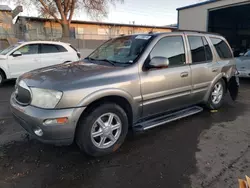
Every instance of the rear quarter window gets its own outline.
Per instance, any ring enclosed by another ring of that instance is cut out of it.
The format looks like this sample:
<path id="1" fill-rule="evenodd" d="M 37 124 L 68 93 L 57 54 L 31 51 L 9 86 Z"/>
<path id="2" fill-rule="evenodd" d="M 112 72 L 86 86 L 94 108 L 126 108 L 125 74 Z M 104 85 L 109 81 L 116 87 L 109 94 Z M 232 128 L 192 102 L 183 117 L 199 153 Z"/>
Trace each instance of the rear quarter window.
<path id="1" fill-rule="evenodd" d="M 231 52 L 230 48 L 225 41 L 219 38 L 216 38 L 210 37 L 210 39 L 214 46 L 218 54 L 221 59 L 226 59 L 233 58 L 233 56 Z"/>

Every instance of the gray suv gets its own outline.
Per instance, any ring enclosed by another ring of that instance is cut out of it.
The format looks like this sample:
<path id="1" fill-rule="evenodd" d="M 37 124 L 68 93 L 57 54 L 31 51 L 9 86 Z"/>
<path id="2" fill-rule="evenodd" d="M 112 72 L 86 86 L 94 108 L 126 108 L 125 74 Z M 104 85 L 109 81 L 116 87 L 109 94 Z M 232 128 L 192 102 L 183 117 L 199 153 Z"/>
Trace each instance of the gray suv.
<path id="1" fill-rule="evenodd" d="M 116 151 L 124 141 L 130 127 L 137 131 L 143 131 L 199 112 L 203 109 L 200 104 L 204 104 L 211 109 L 217 109 L 221 107 L 225 93 L 229 90 L 232 98 L 236 99 L 238 91 L 235 63 L 230 46 L 222 36 L 213 34 L 196 32 L 183 32 L 141 34 L 135 35 L 123 36 L 107 41 L 86 58 L 77 62 L 61 64 L 31 71 L 19 77 L 16 82 L 16 89 L 10 100 L 12 112 L 17 121 L 32 135 L 44 143 L 63 144 L 70 144 L 75 141 L 81 150 L 92 156 L 101 156 Z"/>

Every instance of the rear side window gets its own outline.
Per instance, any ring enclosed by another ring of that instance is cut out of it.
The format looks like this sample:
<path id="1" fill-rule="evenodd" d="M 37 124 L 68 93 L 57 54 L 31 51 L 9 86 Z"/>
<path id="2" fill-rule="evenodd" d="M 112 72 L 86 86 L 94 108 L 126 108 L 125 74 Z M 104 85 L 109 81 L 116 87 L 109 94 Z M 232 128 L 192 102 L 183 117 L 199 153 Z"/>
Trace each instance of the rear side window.
<path id="1" fill-rule="evenodd" d="M 64 47 L 60 45 L 56 45 L 57 48 L 59 52 L 67 52 L 67 51 Z"/>
<path id="2" fill-rule="evenodd" d="M 212 37 L 210 38 L 218 54 L 221 59 L 225 59 L 232 58 L 233 56 L 231 52 L 229 47 L 226 42 L 221 39 L 217 38 L 212 38 Z"/>
<path id="3" fill-rule="evenodd" d="M 158 56 L 168 58 L 169 60 L 169 67 L 182 66 L 185 64 L 185 55 L 184 44 L 182 36 L 169 36 L 171 37 L 166 37 L 161 39 L 155 46 L 153 50 L 151 51 L 150 56 L 151 59 Z"/>
<path id="4" fill-rule="evenodd" d="M 213 57 L 212 52 L 208 43 L 205 37 L 197 36 L 188 36 L 188 40 L 190 45 L 192 58 L 192 62 L 193 64 L 204 63 L 211 61 L 212 61 Z"/>
<path id="5" fill-rule="evenodd" d="M 64 47 L 60 45 L 46 44 L 41 44 L 41 53 L 56 53 L 65 52 L 67 51 Z"/>

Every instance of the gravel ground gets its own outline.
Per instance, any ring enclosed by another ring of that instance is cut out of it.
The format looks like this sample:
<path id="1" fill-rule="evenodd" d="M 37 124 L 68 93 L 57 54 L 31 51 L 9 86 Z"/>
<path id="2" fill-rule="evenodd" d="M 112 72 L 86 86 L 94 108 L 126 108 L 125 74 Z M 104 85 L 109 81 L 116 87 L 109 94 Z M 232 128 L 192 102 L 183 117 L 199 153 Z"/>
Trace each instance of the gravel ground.
<path id="1" fill-rule="evenodd" d="M 122 147 L 117 153 L 107 156 L 99 158 L 91 158 L 81 153 L 75 145 L 64 147 L 58 147 L 50 145 L 46 145 L 33 140 L 28 139 L 25 132 L 12 118 L 9 108 L 9 98 L 14 86 L 14 81 L 6 83 L 0 90 L 0 188 L 10 188 L 14 187 L 21 188 L 43 188 L 47 187 L 52 188 L 56 187 L 65 188 L 72 187 L 81 188 L 110 187 L 108 188 L 127 187 L 133 188 L 142 187 L 146 188 L 159 187 L 183 188 L 193 187 L 191 188 L 209 187 L 216 188 L 221 187 L 234 188 L 238 187 L 238 178 L 243 178 L 247 175 L 250 175 L 250 168 L 249 164 L 250 156 L 250 136 L 250 128 L 249 124 L 250 120 L 250 80 L 241 80 L 240 96 L 237 102 L 232 102 L 228 96 L 223 107 L 223 108 L 216 113 L 212 113 L 206 110 L 199 114 L 153 129 L 142 134 L 134 134 L 130 132 L 126 141 Z"/>

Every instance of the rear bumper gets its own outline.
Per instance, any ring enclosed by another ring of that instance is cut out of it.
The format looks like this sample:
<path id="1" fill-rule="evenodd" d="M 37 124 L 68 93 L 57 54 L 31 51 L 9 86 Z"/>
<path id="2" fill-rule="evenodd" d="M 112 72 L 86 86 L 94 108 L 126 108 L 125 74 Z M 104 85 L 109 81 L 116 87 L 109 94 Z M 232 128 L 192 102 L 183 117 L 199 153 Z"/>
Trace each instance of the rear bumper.
<path id="1" fill-rule="evenodd" d="M 16 102 L 13 95 L 12 95 L 10 100 L 11 108 L 12 113 L 17 122 L 30 134 L 40 141 L 44 143 L 67 145 L 71 144 L 73 142 L 75 133 L 76 126 L 81 114 L 85 108 L 83 107 L 80 108 L 62 109 L 49 110 L 37 108 L 32 106 L 21 106 L 18 104 Z M 68 117 L 68 122 L 64 124 L 44 125 L 44 121 L 48 119 L 60 118 L 61 117 Z M 40 128 L 44 134 L 41 136 L 37 136 L 33 131 Z"/>

